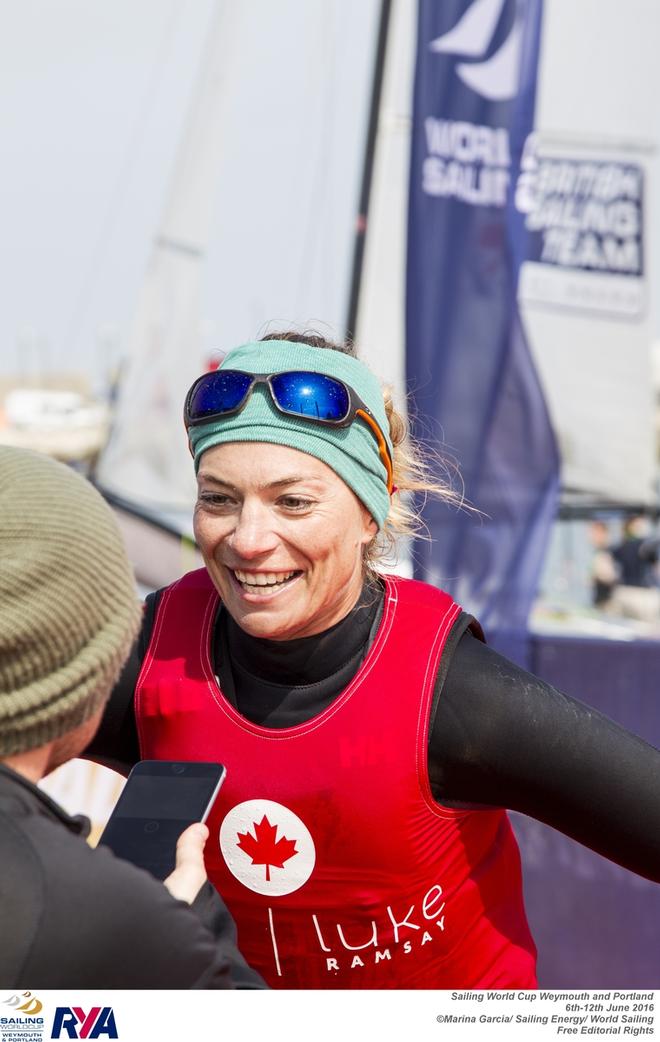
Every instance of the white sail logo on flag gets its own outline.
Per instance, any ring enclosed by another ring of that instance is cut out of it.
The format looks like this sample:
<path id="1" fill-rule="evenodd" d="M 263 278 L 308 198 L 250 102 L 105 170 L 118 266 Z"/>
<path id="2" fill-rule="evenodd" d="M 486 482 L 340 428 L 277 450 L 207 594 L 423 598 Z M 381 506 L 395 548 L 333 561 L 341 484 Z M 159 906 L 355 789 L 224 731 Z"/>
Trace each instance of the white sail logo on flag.
<path id="1" fill-rule="evenodd" d="M 504 101 L 514 97 L 518 90 L 523 32 L 523 19 L 519 4 L 516 17 L 509 33 L 500 47 L 488 60 L 480 62 L 462 62 L 456 65 L 455 71 L 465 85 L 486 99 L 493 101 Z M 429 43 L 429 49 L 435 53 L 460 55 L 466 58 L 478 58 L 487 53 L 502 13 L 506 0 L 475 0 L 451 30 Z"/>

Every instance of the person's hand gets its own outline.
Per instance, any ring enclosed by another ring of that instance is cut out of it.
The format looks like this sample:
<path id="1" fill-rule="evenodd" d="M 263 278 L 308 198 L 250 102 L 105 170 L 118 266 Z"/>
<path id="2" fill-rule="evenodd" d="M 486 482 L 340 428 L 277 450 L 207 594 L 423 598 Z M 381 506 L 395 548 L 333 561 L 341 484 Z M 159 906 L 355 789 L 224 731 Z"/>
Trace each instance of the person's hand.
<path id="1" fill-rule="evenodd" d="M 173 872 L 164 880 L 164 884 L 172 896 L 177 899 L 192 904 L 201 888 L 207 880 L 207 876 L 203 856 L 204 847 L 209 834 L 207 826 L 201 823 L 194 823 L 187 828 L 178 839 L 176 847 L 176 866 Z"/>

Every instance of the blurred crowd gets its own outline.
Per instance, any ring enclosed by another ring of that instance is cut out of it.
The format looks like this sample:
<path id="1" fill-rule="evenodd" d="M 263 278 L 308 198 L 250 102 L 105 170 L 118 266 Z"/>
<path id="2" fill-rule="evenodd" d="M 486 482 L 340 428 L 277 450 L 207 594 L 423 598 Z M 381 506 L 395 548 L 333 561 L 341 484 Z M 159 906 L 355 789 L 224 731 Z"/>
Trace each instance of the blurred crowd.
<path id="1" fill-rule="evenodd" d="M 658 565 L 660 554 L 660 537 L 653 529 L 650 519 L 642 514 L 635 514 L 624 519 L 620 540 L 613 541 L 609 524 L 601 519 L 592 521 L 590 527 L 590 537 L 594 550 L 591 575 L 592 589 L 592 602 L 595 607 L 613 615 L 645 622 L 654 622 L 660 619 L 660 572 Z"/>

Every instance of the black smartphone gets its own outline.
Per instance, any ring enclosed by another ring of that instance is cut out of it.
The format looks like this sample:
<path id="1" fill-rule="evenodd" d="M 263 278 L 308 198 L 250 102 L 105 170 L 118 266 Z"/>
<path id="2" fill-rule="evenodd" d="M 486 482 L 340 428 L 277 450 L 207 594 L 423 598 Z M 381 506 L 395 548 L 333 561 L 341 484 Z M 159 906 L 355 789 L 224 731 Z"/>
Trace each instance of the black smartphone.
<path id="1" fill-rule="evenodd" d="M 165 879 L 175 868 L 176 842 L 183 831 L 194 822 L 204 822 L 212 806 L 226 773 L 224 766 L 213 763 L 144 760 L 135 765 L 129 775 L 124 788 L 100 838 L 99 843 L 109 847 L 118 856 L 148 871 L 159 880 Z"/>

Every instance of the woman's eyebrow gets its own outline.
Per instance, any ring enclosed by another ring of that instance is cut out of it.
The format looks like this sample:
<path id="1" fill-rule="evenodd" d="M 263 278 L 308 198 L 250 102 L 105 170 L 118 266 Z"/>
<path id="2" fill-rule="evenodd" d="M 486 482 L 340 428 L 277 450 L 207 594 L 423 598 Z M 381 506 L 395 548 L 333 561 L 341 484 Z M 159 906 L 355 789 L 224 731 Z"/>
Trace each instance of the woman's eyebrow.
<path id="1" fill-rule="evenodd" d="M 293 475 L 277 479 L 271 482 L 265 482 L 257 487 L 261 489 L 267 489 L 278 488 L 304 481 L 319 483 L 319 478 L 309 475 Z M 198 480 L 226 488 L 234 492 L 241 492 L 238 488 L 229 482 L 206 472 L 200 471 L 198 475 Z"/>
<path id="2" fill-rule="evenodd" d="M 295 476 L 286 477 L 267 483 L 259 487 L 266 488 L 277 488 L 303 481 L 317 480 L 309 476 L 301 475 L 293 475 Z"/>
<path id="3" fill-rule="evenodd" d="M 223 487 L 235 492 L 239 491 L 234 485 L 220 478 L 218 478 L 207 472 L 200 471 L 198 474 L 198 481 L 199 483 L 203 482 Z"/>

